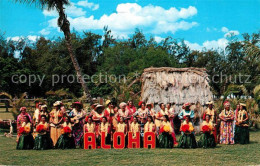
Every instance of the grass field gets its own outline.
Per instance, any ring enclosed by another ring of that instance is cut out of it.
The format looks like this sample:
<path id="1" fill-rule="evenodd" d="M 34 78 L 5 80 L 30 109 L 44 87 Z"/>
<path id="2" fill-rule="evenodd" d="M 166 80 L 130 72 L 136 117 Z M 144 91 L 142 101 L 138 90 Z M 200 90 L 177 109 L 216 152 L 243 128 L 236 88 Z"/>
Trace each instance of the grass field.
<path id="1" fill-rule="evenodd" d="M 254 132 L 250 132 L 250 144 L 246 145 L 219 145 L 214 149 L 180 149 L 176 148 L 172 149 L 143 149 L 105 150 L 102 149 L 90 150 L 77 149 L 73 150 L 57 150 L 35 151 L 36 150 L 21 151 L 15 149 L 16 145 L 15 138 L 10 138 L 2 137 L 3 133 L 0 133 L 0 165 L 76 165 L 260 165 L 260 131 L 256 131 Z"/>
<path id="2" fill-rule="evenodd" d="M 8 119 L 12 119 L 13 120 L 14 119 L 12 113 L 10 111 L 12 109 L 9 109 L 9 112 L 8 111 L 7 113 L 5 108 L 0 108 L 0 119 L 7 120 Z"/>

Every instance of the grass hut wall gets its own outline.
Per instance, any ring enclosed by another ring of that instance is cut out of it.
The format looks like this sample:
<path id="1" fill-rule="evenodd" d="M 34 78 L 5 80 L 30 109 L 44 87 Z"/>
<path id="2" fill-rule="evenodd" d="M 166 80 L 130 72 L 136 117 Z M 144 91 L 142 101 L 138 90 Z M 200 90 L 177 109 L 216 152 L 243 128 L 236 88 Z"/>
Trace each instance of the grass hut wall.
<path id="1" fill-rule="evenodd" d="M 158 104 L 162 102 L 163 103 L 175 103 L 175 111 L 176 113 L 180 112 L 182 105 L 187 102 L 198 104 L 205 106 L 206 102 L 213 99 L 213 95 L 210 89 L 209 83 L 209 79 L 205 68 L 196 68 L 192 67 L 188 68 L 176 68 L 164 67 L 156 68 L 150 67 L 152 68 L 145 68 L 141 78 L 142 84 L 141 95 L 142 101 L 155 103 L 155 109 L 159 110 L 158 109 Z"/>

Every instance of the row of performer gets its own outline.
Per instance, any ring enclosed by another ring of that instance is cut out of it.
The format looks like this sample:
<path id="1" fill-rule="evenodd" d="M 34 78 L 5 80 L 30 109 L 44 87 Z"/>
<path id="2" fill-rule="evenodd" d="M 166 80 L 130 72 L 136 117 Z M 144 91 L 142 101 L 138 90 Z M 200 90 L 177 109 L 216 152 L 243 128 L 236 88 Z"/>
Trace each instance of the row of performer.
<path id="1" fill-rule="evenodd" d="M 207 102 L 207 108 L 203 113 L 203 121 L 200 126 L 201 135 L 198 142 L 195 138 L 193 119 L 194 117 L 194 111 L 190 109 L 191 103 L 185 103 L 182 110 L 179 114 L 175 114 L 173 107 L 169 104 L 165 105 L 160 102 L 160 111 L 153 110 L 153 104 L 149 103 L 139 102 L 139 110 L 134 106 L 132 101 L 120 103 L 119 108 L 109 100 L 105 103 L 106 107 L 97 103 L 91 106 L 92 110 L 89 114 L 84 111 L 82 103 L 78 102 L 73 102 L 71 111 L 65 109 L 64 105 L 61 101 L 57 101 L 53 104 L 54 109 L 49 113 L 45 104 L 39 103 L 32 118 L 26 111 L 26 107 L 20 107 L 21 114 L 17 117 L 17 149 L 50 149 L 52 148 L 65 149 L 80 147 L 85 149 L 92 148 L 102 148 L 111 146 L 115 148 L 118 147 L 146 147 L 148 142 L 151 147 L 170 148 L 176 147 L 185 148 L 194 148 L 198 147 L 209 148 L 215 147 L 219 140 L 219 144 L 233 144 L 238 143 L 245 144 L 249 143 L 248 116 L 245 104 L 240 103 L 235 111 L 232 110 L 228 101 L 224 101 L 224 109 L 217 116 L 213 101 Z M 177 142 L 174 127 L 174 119 L 177 118 L 181 120 L 181 125 L 179 129 L 182 134 Z M 220 132 L 218 133 L 216 122 L 220 119 Z"/>

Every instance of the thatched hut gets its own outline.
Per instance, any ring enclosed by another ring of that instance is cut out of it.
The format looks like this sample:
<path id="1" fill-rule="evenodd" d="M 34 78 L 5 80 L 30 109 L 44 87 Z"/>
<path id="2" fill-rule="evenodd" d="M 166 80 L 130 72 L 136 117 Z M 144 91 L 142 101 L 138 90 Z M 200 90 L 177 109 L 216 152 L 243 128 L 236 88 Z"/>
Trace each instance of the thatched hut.
<path id="1" fill-rule="evenodd" d="M 203 106 L 207 103 L 205 102 L 212 100 L 213 96 L 210 90 L 209 81 L 207 73 L 205 68 L 196 68 L 192 67 L 188 68 L 176 68 L 164 67 L 156 68 L 150 67 L 152 68 L 145 68 L 141 78 L 142 84 L 141 95 L 142 101 L 151 102 L 156 105 L 162 102 L 166 104 L 167 103 L 175 103 L 175 111 L 178 112 L 180 111 L 183 104 L 187 102 L 196 104 L 198 103 Z"/>

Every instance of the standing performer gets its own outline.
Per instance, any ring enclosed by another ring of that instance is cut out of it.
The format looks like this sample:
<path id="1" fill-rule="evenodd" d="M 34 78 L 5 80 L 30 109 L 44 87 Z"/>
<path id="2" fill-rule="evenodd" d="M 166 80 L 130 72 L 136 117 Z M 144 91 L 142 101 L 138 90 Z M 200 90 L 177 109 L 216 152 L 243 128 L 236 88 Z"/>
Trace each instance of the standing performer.
<path id="1" fill-rule="evenodd" d="M 22 125 L 20 126 L 18 131 L 20 135 L 19 140 L 18 140 L 16 149 L 21 150 L 26 150 L 33 149 L 34 145 L 34 140 L 32 134 L 31 135 L 32 129 L 32 123 L 31 125 L 29 116 L 25 115 L 24 118 Z"/>
<path id="2" fill-rule="evenodd" d="M 212 131 L 214 136 L 215 142 L 215 143 L 219 142 L 217 140 L 217 126 L 216 128 L 217 124 L 216 125 L 217 121 L 217 113 L 215 109 L 213 107 L 213 103 L 214 105 L 213 101 L 210 101 L 206 103 L 207 105 L 207 109 L 204 111 L 203 116 L 203 120 L 206 120 L 206 115 L 209 115 L 210 119 L 211 124 L 212 122 L 213 131 Z"/>
<path id="3" fill-rule="evenodd" d="M 61 125 L 63 121 L 64 112 L 61 109 L 61 108 L 63 105 L 64 104 L 60 101 L 56 101 L 53 105 L 55 107 L 50 113 L 50 135 L 53 142 L 54 147 L 56 143 L 61 134 L 61 128 L 60 124 Z"/>
<path id="4" fill-rule="evenodd" d="M 72 134 L 71 135 L 72 129 L 71 119 L 67 116 L 65 116 L 64 119 L 65 119 L 63 124 L 61 126 L 62 129 L 61 130 L 62 135 L 59 138 L 55 146 L 56 149 L 72 149 L 76 148 L 74 138 Z"/>
<path id="5" fill-rule="evenodd" d="M 161 127 L 161 123 L 163 119 L 163 117 L 164 115 L 168 115 L 168 113 L 165 107 L 164 103 L 160 103 L 159 106 L 160 104 L 160 109 L 162 109 L 158 112 L 157 113 L 155 116 L 155 124 L 158 131 L 159 131 L 160 125 Z"/>
<path id="6" fill-rule="evenodd" d="M 118 111 L 119 116 L 122 117 L 123 117 L 125 124 L 127 124 L 127 129 L 129 129 L 130 123 L 131 118 L 130 120 L 129 110 L 126 109 L 127 104 L 124 102 L 122 102 L 122 104 L 121 102 L 119 106 L 120 108 Z"/>
<path id="7" fill-rule="evenodd" d="M 136 113 L 135 114 L 139 119 L 140 120 L 142 118 L 146 119 L 147 118 L 148 110 L 147 110 L 145 102 L 140 101 L 139 103 L 140 107 Z"/>
<path id="8" fill-rule="evenodd" d="M 231 110 L 229 101 L 225 101 L 224 104 L 224 111 L 223 109 L 219 116 L 219 117 L 221 121 L 220 128 L 220 144 L 234 144 L 234 129 L 233 125 L 234 117 L 234 113 L 232 109 Z"/>
<path id="9" fill-rule="evenodd" d="M 249 117 L 248 119 L 248 114 L 246 110 L 246 104 L 242 103 L 240 103 L 240 108 L 237 113 L 236 120 L 235 137 L 235 143 L 245 144 L 249 144 L 249 131 L 248 127 L 249 127 L 248 123 Z"/>
<path id="10" fill-rule="evenodd" d="M 153 104 L 152 103 L 148 103 L 146 104 L 147 110 L 147 116 L 151 116 L 153 119 L 154 121 L 154 117 L 156 114 L 155 110 L 153 108 Z"/>
<path id="11" fill-rule="evenodd" d="M 46 121 L 49 121 L 49 114 L 47 110 L 47 105 L 45 104 L 41 106 L 40 117 L 39 118 L 43 115 L 47 116 L 46 117 Z"/>
<path id="12" fill-rule="evenodd" d="M 104 115 L 107 119 L 110 124 L 112 123 L 112 117 L 114 114 L 114 106 L 112 102 L 110 101 L 112 100 L 107 100 L 106 102 L 107 108 L 105 110 Z"/>
<path id="13" fill-rule="evenodd" d="M 39 102 L 37 103 L 36 104 L 36 108 L 34 112 L 33 119 L 34 126 L 36 126 L 40 121 L 39 117 L 40 117 L 41 108 L 42 104 L 43 103 Z"/>
<path id="14" fill-rule="evenodd" d="M 30 115 L 26 112 L 26 107 L 21 107 L 20 110 L 21 113 L 17 116 L 17 131 L 19 131 L 19 130 L 23 123 L 25 119 L 25 116 L 28 116 L 29 117 L 29 121 L 32 125 L 32 120 Z M 19 138 L 21 134 L 18 132 L 16 142 L 18 142 Z"/>
<path id="15" fill-rule="evenodd" d="M 188 115 L 192 121 L 193 117 L 194 119 L 194 112 L 195 111 L 191 110 L 190 109 L 191 104 L 189 103 L 185 103 L 182 107 L 183 110 L 180 112 L 178 116 L 180 120 L 181 119 L 183 121 L 185 116 L 187 116 Z"/>
<path id="16" fill-rule="evenodd" d="M 175 132 L 174 129 L 174 125 L 175 111 L 171 103 L 167 103 L 166 108 L 166 109 L 168 113 L 169 118 L 172 130 L 172 134 L 171 132 L 173 138 L 174 144 L 175 145 L 177 146 L 178 144 L 176 138 Z"/>
<path id="17" fill-rule="evenodd" d="M 213 133 L 214 129 L 213 124 L 211 120 L 211 115 L 207 114 L 206 114 L 204 118 L 205 118 L 205 119 L 202 124 L 201 126 L 201 130 L 203 133 L 201 136 L 199 142 L 198 140 L 198 145 L 199 147 L 208 148 L 212 148 L 216 147 L 216 144 L 215 139 Z"/>
<path id="18" fill-rule="evenodd" d="M 129 112 L 130 116 L 134 115 L 135 111 L 136 113 L 136 108 L 133 104 L 133 101 L 131 100 L 130 99 L 127 103 L 126 109 L 130 111 Z"/>
<path id="19" fill-rule="evenodd" d="M 50 139 L 49 130 L 49 124 L 46 120 L 46 116 L 44 115 L 41 116 L 41 120 L 40 122 L 36 127 L 36 131 L 38 134 L 35 139 L 35 144 L 34 149 L 39 150 L 43 150 L 52 149 L 53 147 L 53 143 L 51 137 Z"/>
<path id="20" fill-rule="evenodd" d="M 73 109 L 69 114 L 70 118 L 71 116 L 71 121 L 73 124 L 72 130 L 72 134 L 75 140 L 75 144 L 76 146 L 80 146 L 80 141 L 83 135 L 84 131 L 83 132 L 84 121 L 86 114 L 84 110 L 83 111 L 83 106 L 81 102 L 74 102 L 72 105 Z"/>

